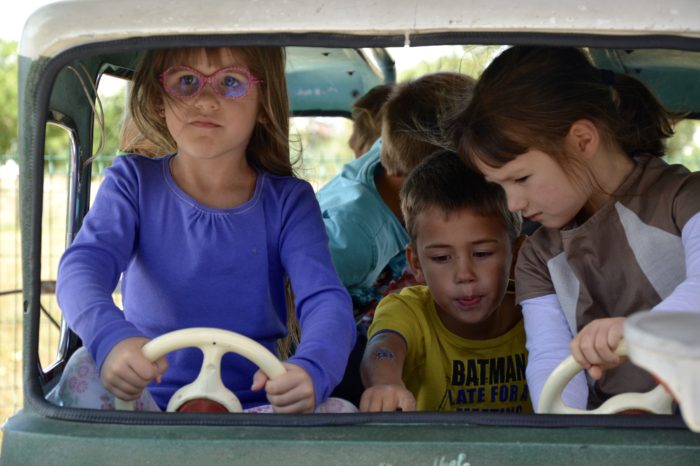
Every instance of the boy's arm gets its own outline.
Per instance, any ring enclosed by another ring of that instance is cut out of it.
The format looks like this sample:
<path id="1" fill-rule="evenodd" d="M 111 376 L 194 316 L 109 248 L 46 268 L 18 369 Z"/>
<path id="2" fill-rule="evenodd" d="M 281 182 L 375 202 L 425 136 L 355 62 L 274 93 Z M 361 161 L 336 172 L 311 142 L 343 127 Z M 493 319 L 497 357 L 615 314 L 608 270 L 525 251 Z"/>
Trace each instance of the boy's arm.
<path id="1" fill-rule="evenodd" d="M 364 353 L 361 365 L 361 376 L 366 389 L 362 396 L 360 404 L 360 411 L 412 411 L 416 409 L 416 404 L 414 396 L 405 386 L 402 379 L 403 365 L 406 357 L 407 345 L 402 336 L 392 331 L 384 331 L 373 336 L 370 340 Z"/>

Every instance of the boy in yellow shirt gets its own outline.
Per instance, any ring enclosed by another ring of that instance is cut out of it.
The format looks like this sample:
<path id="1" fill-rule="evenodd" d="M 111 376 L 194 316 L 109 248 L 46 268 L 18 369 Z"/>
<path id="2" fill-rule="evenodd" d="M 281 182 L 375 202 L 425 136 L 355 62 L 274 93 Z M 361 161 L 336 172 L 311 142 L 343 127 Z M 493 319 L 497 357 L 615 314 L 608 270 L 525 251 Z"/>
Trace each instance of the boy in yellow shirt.
<path id="1" fill-rule="evenodd" d="M 423 162 L 409 175 L 401 192 L 401 207 L 411 242 L 406 248 L 407 258 L 416 279 L 426 284 L 405 288 L 400 294 L 387 296 L 379 303 L 369 333 L 369 342 L 363 357 L 361 371 L 365 389 L 360 402 L 360 411 L 460 411 L 533 412 L 525 377 L 527 355 L 522 315 L 508 286 L 514 246 L 520 232 L 521 218 L 508 211 L 505 193 L 498 185 L 487 183 L 481 175 L 472 171 L 453 152 L 441 151 Z"/>

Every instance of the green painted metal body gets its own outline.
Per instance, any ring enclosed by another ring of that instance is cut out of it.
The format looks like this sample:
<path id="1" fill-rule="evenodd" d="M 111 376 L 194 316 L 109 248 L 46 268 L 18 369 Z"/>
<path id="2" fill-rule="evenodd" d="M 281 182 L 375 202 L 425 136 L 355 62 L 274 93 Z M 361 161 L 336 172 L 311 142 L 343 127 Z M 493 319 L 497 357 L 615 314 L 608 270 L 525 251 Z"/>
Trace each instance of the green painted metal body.
<path id="1" fill-rule="evenodd" d="M 683 430 L 671 430 L 603 428 L 528 428 L 463 425 L 420 425 L 382 424 L 312 427 L 251 427 L 109 425 L 53 420 L 25 411 L 8 420 L 0 465 L 118 465 L 141 464 L 169 466 L 207 464 L 248 465 L 374 465 L 395 466 L 426 465 L 474 466 L 485 465 L 689 465 L 700 464 L 700 436 Z"/>

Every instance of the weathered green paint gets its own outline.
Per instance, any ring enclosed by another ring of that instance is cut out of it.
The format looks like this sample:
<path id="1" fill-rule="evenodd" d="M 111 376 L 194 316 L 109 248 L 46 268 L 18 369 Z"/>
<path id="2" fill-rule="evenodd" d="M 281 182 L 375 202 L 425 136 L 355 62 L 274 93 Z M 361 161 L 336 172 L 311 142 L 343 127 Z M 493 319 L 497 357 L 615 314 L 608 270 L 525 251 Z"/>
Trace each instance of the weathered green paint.
<path id="1" fill-rule="evenodd" d="M 388 466 L 431 465 L 470 466 L 489 465 L 635 465 L 700 465 L 700 436 L 684 430 L 655 429 L 486 427 L 482 426 L 374 424 L 351 426 L 307 427 L 243 427 L 118 425 L 63 421 L 44 418 L 25 410 L 9 420 L 5 427 L 0 465 L 131 465 L 180 465 L 215 464 L 238 465 L 381 465 Z"/>
<path id="2" fill-rule="evenodd" d="M 290 106 L 296 114 L 322 114 L 329 111 L 334 112 L 341 110 L 349 111 L 354 101 L 373 87 L 393 78 L 393 62 L 390 68 L 378 69 L 368 66 L 366 58 L 352 49 L 291 47 L 287 51 L 287 66 L 286 73 L 289 92 Z"/>

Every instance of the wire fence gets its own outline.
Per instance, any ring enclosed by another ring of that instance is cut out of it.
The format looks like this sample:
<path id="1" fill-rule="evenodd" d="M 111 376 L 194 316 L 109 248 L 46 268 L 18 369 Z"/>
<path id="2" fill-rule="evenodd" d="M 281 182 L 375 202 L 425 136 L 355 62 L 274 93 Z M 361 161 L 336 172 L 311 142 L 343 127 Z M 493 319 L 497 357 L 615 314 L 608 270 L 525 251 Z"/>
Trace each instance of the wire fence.
<path id="1" fill-rule="evenodd" d="M 19 168 L 15 155 L 0 155 L 0 423 L 22 406 L 22 328 L 23 310 L 19 190 Z M 54 361 L 60 332 L 61 315 L 54 299 L 55 277 L 59 258 L 65 246 L 67 195 L 66 157 L 56 156 L 46 156 L 43 199 L 41 276 L 42 284 L 39 357 L 44 367 Z M 112 160 L 108 159 L 96 164 L 95 169 L 98 179 Z"/>

